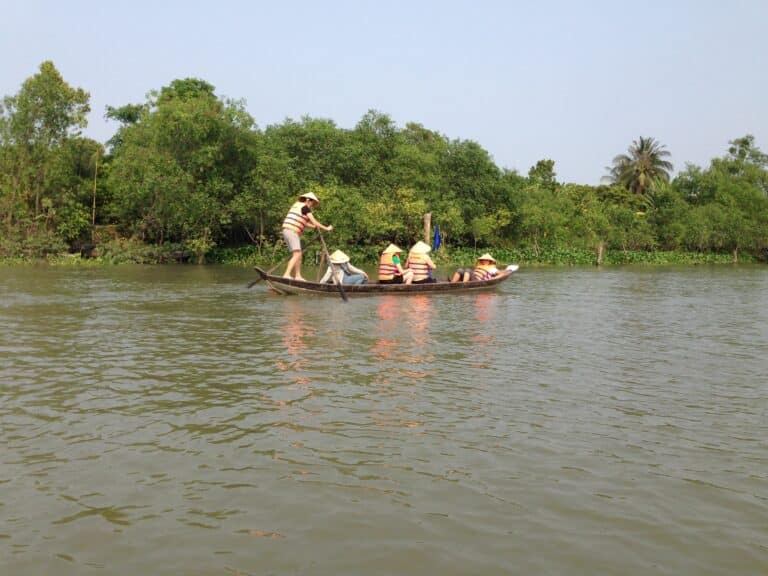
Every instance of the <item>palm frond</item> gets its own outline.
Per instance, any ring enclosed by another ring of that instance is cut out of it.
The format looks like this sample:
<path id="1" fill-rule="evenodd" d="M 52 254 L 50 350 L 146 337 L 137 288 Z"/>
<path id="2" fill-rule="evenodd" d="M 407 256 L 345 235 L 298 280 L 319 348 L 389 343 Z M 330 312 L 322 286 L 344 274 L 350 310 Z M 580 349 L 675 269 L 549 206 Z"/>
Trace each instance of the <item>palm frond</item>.
<path id="1" fill-rule="evenodd" d="M 661 144 L 653 138 L 641 136 L 630 145 L 626 153 L 615 156 L 612 162 L 612 166 L 608 167 L 608 175 L 604 178 L 609 182 L 623 186 L 636 193 L 641 194 L 656 181 L 668 182 L 670 178 L 670 173 L 673 169 L 673 164 L 665 159 L 671 156 L 670 152 Z"/>

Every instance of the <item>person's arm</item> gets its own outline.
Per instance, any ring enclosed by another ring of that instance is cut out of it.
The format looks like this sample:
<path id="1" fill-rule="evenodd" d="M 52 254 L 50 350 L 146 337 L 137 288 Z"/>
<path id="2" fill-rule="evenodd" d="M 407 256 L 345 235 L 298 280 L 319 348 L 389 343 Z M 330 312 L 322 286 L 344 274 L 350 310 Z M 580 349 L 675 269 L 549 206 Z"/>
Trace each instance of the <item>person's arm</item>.
<path id="1" fill-rule="evenodd" d="M 306 225 L 312 228 L 319 228 L 325 231 L 329 232 L 333 230 L 333 225 L 327 226 L 322 224 L 315 218 L 310 211 L 307 216 L 310 222 Z"/>
<path id="2" fill-rule="evenodd" d="M 348 263 L 349 270 L 353 273 L 363 275 L 366 279 L 367 281 L 368 277 L 368 276 L 366 272 L 354 266 L 350 263 Z"/>
<path id="3" fill-rule="evenodd" d="M 330 266 L 328 267 L 327 267 L 326 271 L 323 277 L 321 278 L 320 283 L 325 283 L 329 281 L 331 277 L 332 270 Z"/>
<path id="4" fill-rule="evenodd" d="M 436 265 L 429 256 L 426 256 L 425 260 L 429 267 L 433 269 L 436 269 L 437 267 Z"/>
<path id="5" fill-rule="evenodd" d="M 405 271 L 401 263 L 400 257 L 396 254 L 394 254 L 392 259 L 393 263 L 397 270 L 400 275 L 404 275 Z"/>

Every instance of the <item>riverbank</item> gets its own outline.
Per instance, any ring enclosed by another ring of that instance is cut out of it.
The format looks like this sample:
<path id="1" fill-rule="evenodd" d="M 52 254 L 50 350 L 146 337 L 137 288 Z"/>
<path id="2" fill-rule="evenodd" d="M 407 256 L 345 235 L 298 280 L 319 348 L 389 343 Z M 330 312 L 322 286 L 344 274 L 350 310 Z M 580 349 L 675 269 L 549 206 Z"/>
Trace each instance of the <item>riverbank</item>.
<path id="1" fill-rule="evenodd" d="M 486 248 L 440 248 L 432 257 L 440 267 L 450 267 L 471 264 L 482 252 L 491 252 L 499 263 L 515 263 L 526 266 L 561 266 L 594 265 L 596 261 L 595 251 L 569 248 L 535 250 L 526 248 L 498 249 Z M 88 258 L 81 254 L 62 253 L 39 258 L 21 256 L 0 257 L 0 265 L 18 265 L 45 264 L 55 266 L 107 266 L 125 264 L 148 264 L 193 263 L 197 261 L 197 257 L 176 247 L 164 248 L 144 246 L 139 249 L 135 247 L 121 251 L 112 249 Z M 604 253 L 602 264 L 607 266 L 633 264 L 661 265 L 678 264 L 734 264 L 732 253 L 657 251 L 633 251 L 609 250 Z M 204 264 L 271 267 L 287 259 L 288 255 L 284 248 L 263 249 L 260 254 L 256 247 L 247 246 L 238 248 L 216 248 L 205 254 Z M 378 253 L 366 248 L 343 248 L 358 265 L 375 267 L 378 262 Z M 305 250 L 305 262 L 310 265 L 319 263 L 322 254 L 318 249 L 311 247 Z M 750 254 L 739 254 L 738 263 L 758 263 L 759 259 Z"/>

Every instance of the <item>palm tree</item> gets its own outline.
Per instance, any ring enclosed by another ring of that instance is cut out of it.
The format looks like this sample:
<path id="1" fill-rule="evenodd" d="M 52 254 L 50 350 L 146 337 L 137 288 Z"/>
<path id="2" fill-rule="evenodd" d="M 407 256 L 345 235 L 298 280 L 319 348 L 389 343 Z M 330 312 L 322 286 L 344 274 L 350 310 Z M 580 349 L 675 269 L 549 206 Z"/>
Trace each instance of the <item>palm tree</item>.
<path id="1" fill-rule="evenodd" d="M 664 145 L 659 144 L 655 139 L 640 137 L 638 141 L 634 141 L 628 149 L 628 154 L 622 154 L 615 157 L 612 162 L 612 166 L 608 167 L 609 174 L 604 178 L 612 184 L 622 185 L 632 192 L 639 194 L 644 194 L 650 185 L 655 181 L 669 182 L 673 164 L 664 158 L 671 156 Z"/>

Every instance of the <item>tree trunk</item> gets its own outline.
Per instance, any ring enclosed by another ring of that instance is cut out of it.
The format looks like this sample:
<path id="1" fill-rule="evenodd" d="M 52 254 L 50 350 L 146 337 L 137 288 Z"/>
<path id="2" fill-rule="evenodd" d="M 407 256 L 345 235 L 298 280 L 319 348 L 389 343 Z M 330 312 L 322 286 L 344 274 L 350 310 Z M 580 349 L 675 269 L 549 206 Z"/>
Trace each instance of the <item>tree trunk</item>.
<path id="1" fill-rule="evenodd" d="M 424 214 L 424 231 L 425 243 L 429 245 L 431 242 L 430 238 L 431 234 L 431 212 Z"/>
<path id="2" fill-rule="evenodd" d="M 738 248 L 734 248 L 732 252 L 733 258 L 733 263 L 738 263 Z"/>
<path id="3" fill-rule="evenodd" d="M 13 215 L 15 203 L 16 201 L 15 196 L 16 186 L 17 186 L 16 182 L 12 182 L 10 190 L 8 207 L 7 216 L 7 228 L 8 238 L 12 238 L 13 224 Z"/>
<path id="4" fill-rule="evenodd" d="M 258 251 L 258 255 L 261 256 L 262 254 L 262 249 L 264 238 L 264 215 L 263 211 L 259 211 L 259 230 Z"/>
<path id="5" fill-rule="evenodd" d="M 97 188 L 98 161 L 98 153 L 95 160 L 94 178 L 93 189 L 92 212 L 92 218 L 91 241 L 93 243 L 95 243 L 95 230 L 96 210 Z"/>
<path id="6" fill-rule="evenodd" d="M 604 257 L 605 249 L 605 243 L 602 241 L 598 241 L 596 248 L 596 260 L 595 264 L 598 266 L 602 265 Z"/>

